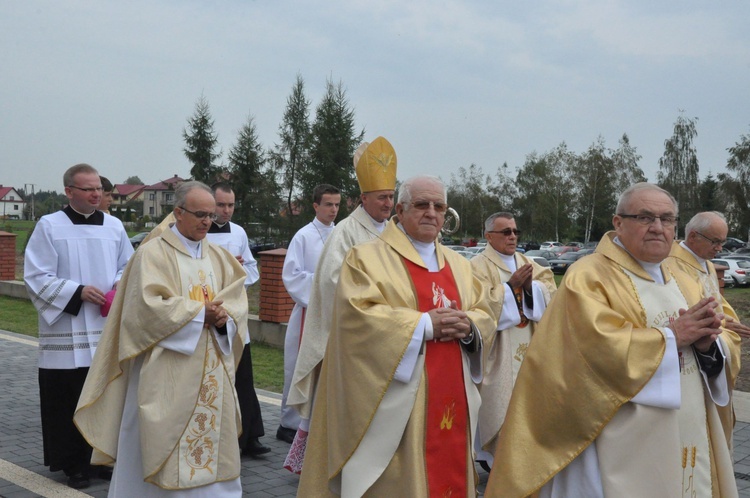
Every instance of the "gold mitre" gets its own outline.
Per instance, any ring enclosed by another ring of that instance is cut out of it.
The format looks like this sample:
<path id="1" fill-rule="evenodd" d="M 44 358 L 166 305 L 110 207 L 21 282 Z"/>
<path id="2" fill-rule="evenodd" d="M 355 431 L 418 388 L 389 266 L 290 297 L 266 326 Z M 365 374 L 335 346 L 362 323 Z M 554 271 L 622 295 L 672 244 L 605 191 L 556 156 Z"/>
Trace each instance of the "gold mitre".
<path id="1" fill-rule="evenodd" d="M 395 190 L 396 182 L 397 160 L 395 151 L 390 143 L 384 137 L 378 137 L 370 143 L 364 142 L 357 149 L 353 157 L 353 161 L 358 182 L 362 193 L 383 190 Z"/>

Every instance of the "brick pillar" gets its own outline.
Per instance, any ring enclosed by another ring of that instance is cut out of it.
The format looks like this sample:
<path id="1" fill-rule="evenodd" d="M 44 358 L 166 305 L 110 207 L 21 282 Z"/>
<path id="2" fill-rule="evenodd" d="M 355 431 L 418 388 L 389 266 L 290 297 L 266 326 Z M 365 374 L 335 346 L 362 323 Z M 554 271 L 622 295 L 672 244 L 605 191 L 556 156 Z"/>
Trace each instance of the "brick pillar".
<path id="1" fill-rule="evenodd" d="M 286 256 L 287 250 L 283 248 L 259 252 L 260 260 L 260 306 L 259 316 L 260 320 L 279 323 L 288 322 L 292 310 L 294 306 L 294 302 L 288 294 L 283 284 L 282 277 L 283 264 Z"/>
<path id="2" fill-rule="evenodd" d="M 0 231 L 0 280 L 15 280 L 16 250 L 16 234 L 3 231 Z"/>
<path id="3" fill-rule="evenodd" d="M 728 267 L 721 265 L 714 265 L 715 270 L 716 270 L 719 287 L 720 292 L 723 296 L 724 292 L 725 283 L 724 280 L 724 275 L 725 271 L 729 269 Z"/>

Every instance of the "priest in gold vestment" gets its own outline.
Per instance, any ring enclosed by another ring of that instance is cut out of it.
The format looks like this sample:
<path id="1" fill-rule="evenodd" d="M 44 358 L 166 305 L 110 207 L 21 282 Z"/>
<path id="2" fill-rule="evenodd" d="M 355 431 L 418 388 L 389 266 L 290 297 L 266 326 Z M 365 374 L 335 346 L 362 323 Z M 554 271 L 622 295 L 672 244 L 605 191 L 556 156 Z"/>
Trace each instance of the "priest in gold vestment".
<path id="1" fill-rule="evenodd" d="M 468 260 L 436 243 L 447 209 L 444 185 L 435 177 L 415 177 L 402 184 L 396 213 L 379 239 L 352 247 L 342 268 L 332 312 L 333 322 L 323 363 L 299 488 L 299 496 L 435 496 L 476 497 L 476 475 L 471 454 L 479 400 L 476 384 L 481 380 L 481 334 L 495 328 L 480 280 L 474 277 Z"/>
<path id="2" fill-rule="evenodd" d="M 496 331 L 485 338 L 485 369 L 480 391 L 482 400 L 480 409 L 476 444 L 477 460 L 486 470 L 492 466 L 494 446 L 506 413 L 514 383 L 535 329 L 556 289 L 554 276 L 549 267 L 543 267 L 517 251 L 519 231 L 512 213 L 499 212 L 489 216 L 485 222 L 485 235 L 489 245 L 470 262 L 475 272 L 486 284 L 491 305 L 497 318 Z"/>
<path id="3" fill-rule="evenodd" d="M 175 224 L 138 250 L 128 266 L 121 281 L 96 355 L 81 396 L 74 420 L 84 436 L 94 447 L 93 464 L 116 464 L 108 496 L 177 497 L 218 497 L 242 495 L 238 433 L 241 428 L 233 377 L 247 336 L 247 299 L 244 287 L 246 274 L 242 266 L 230 253 L 204 240 L 216 208 L 213 195 L 208 187 L 198 182 L 185 182 L 175 192 Z M 194 285 L 207 291 L 191 292 Z"/>
<path id="4" fill-rule="evenodd" d="M 716 257 L 726 241 L 728 227 L 722 212 L 699 212 L 685 225 L 685 240 L 674 244 L 668 261 L 693 277 L 698 285 L 702 288 L 704 297 L 712 295 L 721 303 L 725 317 L 725 327 L 735 332 L 742 337 L 750 337 L 750 328 L 740 322 L 735 311 L 719 292 L 719 283 L 715 267 L 711 260 Z"/>
<path id="5" fill-rule="evenodd" d="M 520 371 L 496 449 L 495 464 L 484 496 L 493 497 L 609 497 L 630 496 L 662 498 L 690 496 L 737 497 L 728 437 L 730 420 L 721 413 L 730 408 L 731 389 L 738 371 L 738 336 L 720 327 L 723 316 L 714 298 L 702 298 L 701 288 L 683 272 L 671 270 L 663 261 L 669 256 L 677 220 L 677 206 L 672 195 L 654 185 L 639 182 L 622 193 L 613 222 L 615 230 L 604 235 L 595 253 L 580 260 L 569 270 L 537 330 Z"/>

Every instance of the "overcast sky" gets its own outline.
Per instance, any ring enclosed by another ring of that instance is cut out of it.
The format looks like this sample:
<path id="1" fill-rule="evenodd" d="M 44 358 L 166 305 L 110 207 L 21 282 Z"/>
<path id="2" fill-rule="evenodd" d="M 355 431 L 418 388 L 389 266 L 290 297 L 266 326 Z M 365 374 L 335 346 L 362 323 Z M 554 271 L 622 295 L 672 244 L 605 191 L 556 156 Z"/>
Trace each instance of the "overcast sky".
<path id="1" fill-rule="evenodd" d="M 150 184 L 177 174 L 188 178 L 190 166 L 183 153 L 182 131 L 201 94 L 208 100 L 225 159 L 248 115 L 254 116 L 262 144 L 267 148 L 278 142 L 278 128 L 297 73 L 304 79 L 313 117 L 328 80 L 342 83 L 367 141 L 381 135 L 389 139 L 398 153 L 399 180 L 421 173 L 439 174 L 446 180 L 460 167 L 474 163 L 490 174 L 506 161 L 514 172 L 531 152 L 547 152 L 564 141 L 575 153 L 582 153 L 601 135 L 612 149 L 625 132 L 642 157 L 640 167 L 655 182 L 659 161 L 678 115 L 697 119 L 700 176 L 724 171 L 729 148 L 750 131 L 750 4 L 747 0 L 703 1 L 612 0 L 512 2 L 491 1 L 291 1 L 282 0 L 202 1 L 0 0 L 0 185 L 62 191 L 62 171 L 74 164 L 87 161 L 117 184 L 134 174 Z"/>

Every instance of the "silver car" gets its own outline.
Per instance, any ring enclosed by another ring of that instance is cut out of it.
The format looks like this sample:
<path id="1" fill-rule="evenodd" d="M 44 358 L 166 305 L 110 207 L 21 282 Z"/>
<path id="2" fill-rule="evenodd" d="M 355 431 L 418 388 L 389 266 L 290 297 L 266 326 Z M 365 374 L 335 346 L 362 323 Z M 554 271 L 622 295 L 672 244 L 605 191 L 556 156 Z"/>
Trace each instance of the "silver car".
<path id="1" fill-rule="evenodd" d="M 724 266 L 729 268 L 724 274 L 725 286 L 729 286 L 729 287 L 737 285 L 746 286 L 750 283 L 750 261 L 735 259 L 724 258 L 722 259 L 713 259 L 712 262 L 716 265 Z"/>

